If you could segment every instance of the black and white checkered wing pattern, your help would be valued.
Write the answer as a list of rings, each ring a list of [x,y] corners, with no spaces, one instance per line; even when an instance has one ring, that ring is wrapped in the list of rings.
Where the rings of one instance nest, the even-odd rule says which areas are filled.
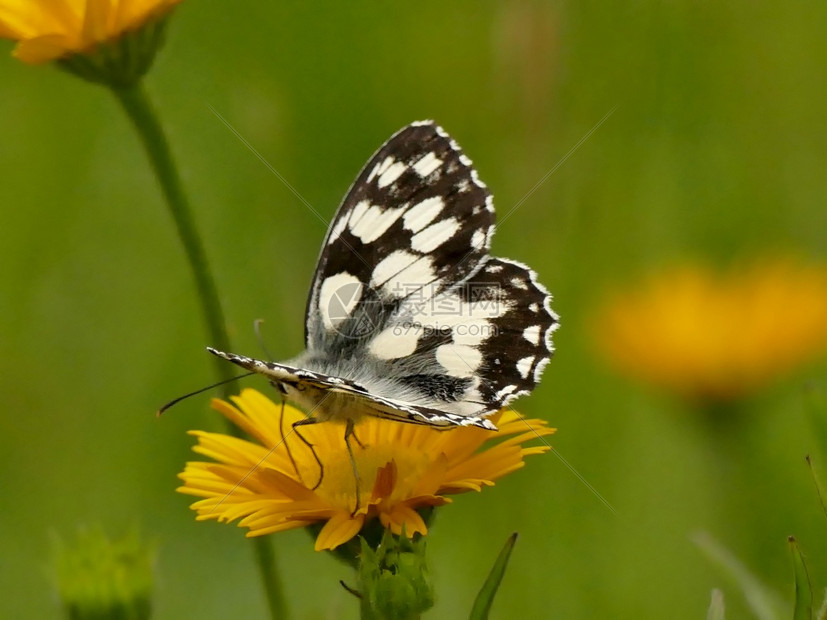
[[[413,392],[407,398],[445,412],[477,418],[493,413],[519,396],[529,393],[537,384],[553,350],[551,336],[558,324],[557,316],[550,310],[550,294],[536,279],[536,273],[518,262],[488,256],[483,259],[478,270],[466,278],[416,302],[411,298],[388,318],[382,330],[367,344],[371,355],[385,361],[386,373],[397,378],[403,392]]]
[[[306,345],[309,350],[344,351],[350,348],[343,338],[351,340],[376,327],[376,321],[393,310],[400,300],[436,283],[459,281],[474,271],[489,249],[494,219],[492,198],[469,161],[453,140],[432,121],[410,124],[390,138],[368,162],[347,194],[330,226],[321,251],[308,299],[306,315]]]
[[[544,286],[537,281],[535,273],[525,265],[515,261],[490,257],[484,263],[481,269],[466,282],[456,287],[456,293],[470,304],[485,305],[488,309],[487,316],[467,324],[478,326],[474,332],[455,330],[452,334],[453,342],[462,346],[464,341],[477,350],[480,363],[476,370],[479,396],[489,412],[496,411],[518,397],[532,391],[537,384],[553,352],[552,335],[559,325],[557,316],[550,308],[551,296]]]
[[[319,420],[356,420],[365,415],[441,428],[468,426],[495,429],[487,416],[535,387],[552,352],[551,334],[557,326],[557,317],[550,308],[550,295],[526,265],[488,255],[494,228],[494,201],[469,160],[446,132],[430,121],[409,124],[382,146],[360,173],[332,221],[324,241],[308,299],[306,319],[306,351],[285,363],[266,362],[215,350],[211,352],[245,368],[265,375],[287,396]]]

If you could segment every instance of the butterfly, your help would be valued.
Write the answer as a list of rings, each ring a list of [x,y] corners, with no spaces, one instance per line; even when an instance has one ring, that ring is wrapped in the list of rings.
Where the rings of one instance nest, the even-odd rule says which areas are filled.
[[[393,135],[369,160],[346,195],[327,230],[306,305],[305,352],[285,362],[266,361],[209,348],[209,352],[265,377],[288,399],[309,415],[295,426],[332,420],[346,422],[346,445],[356,422],[366,415],[441,429],[469,426],[497,430],[488,417],[535,387],[553,351],[551,335],[558,326],[558,317],[550,308],[551,295],[525,264],[489,255],[495,217],[492,195],[456,142],[433,121],[414,122]]]

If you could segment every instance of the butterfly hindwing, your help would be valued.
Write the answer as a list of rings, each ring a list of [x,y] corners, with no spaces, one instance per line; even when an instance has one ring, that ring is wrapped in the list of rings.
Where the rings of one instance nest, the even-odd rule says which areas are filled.
[[[480,299],[486,294],[479,290],[489,289],[490,299],[499,299],[497,316],[492,318],[487,328],[487,337],[478,346],[481,360],[479,371],[481,396],[491,412],[505,406],[517,397],[531,392],[537,384],[553,352],[552,335],[559,325],[559,318],[550,308],[551,297],[546,288],[537,281],[535,272],[519,262],[492,257],[484,263],[484,267],[470,279],[465,288]]]
[[[486,257],[474,274],[416,305],[406,303],[388,320],[383,329],[367,345],[367,350],[374,356],[385,358],[388,365],[387,373],[399,378],[400,384],[414,391],[416,401],[447,412],[478,417],[492,413],[535,387],[552,353],[551,335],[557,326],[557,317],[550,308],[550,295],[529,268],[515,261]]]

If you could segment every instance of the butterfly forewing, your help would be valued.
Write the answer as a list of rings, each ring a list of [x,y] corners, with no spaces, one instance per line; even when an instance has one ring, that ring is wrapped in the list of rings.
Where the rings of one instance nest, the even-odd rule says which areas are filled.
[[[453,140],[434,123],[427,121],[413,124],[396,133],[369,161],[357,178],[332,221],[322,248],[308,298],[306,317],[306,344],[308,349],[349,351],[341,336],[352,339],[372,330],[407,297],[462,279],[475,270],[488,250],[494,219],[493,206],[490,195],[468,159]]]

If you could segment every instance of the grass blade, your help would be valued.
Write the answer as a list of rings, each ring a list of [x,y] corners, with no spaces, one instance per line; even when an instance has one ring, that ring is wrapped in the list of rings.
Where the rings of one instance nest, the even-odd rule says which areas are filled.
[[[813,595],[808,572],[802,554],[795,538],[791,535],[788,539],[793,558],[795,581],[795,604],[793,620],[812,620],[813,614]]]
[[[713,589],[711,595],[711,600],[707,615],[707,620],[725,620],[725,609],[723,593],[717,589]]]
[[[470,620],[486,620],[488,616],[495,596],[499,588],[510,558],[511,553],[515,545],[518,536],[515,532],[507,540],[499,554],[486,580],[476,598],[470,616]]]
[[[759,620],[781,620],[789,614],[784,612],[784,605],[781,598],[772,590],[762,583],[731,552],[706,533],[699,533],[693,536],[693,540],[704,553],[716,564],[722,568],[737,583],[745,597],[748,605]]]

